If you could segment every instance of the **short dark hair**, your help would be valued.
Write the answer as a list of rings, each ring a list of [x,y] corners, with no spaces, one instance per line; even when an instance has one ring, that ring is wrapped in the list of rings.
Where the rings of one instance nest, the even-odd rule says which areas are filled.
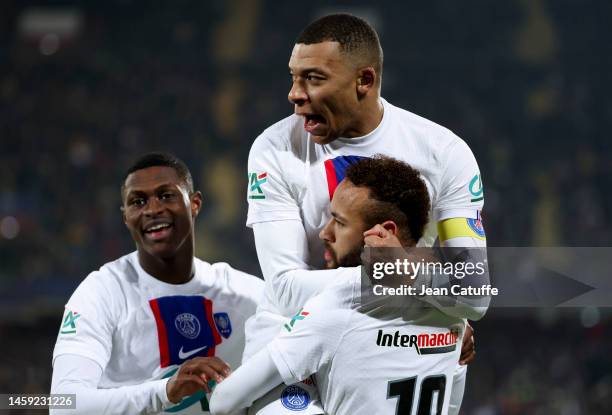
[[[412,242],[416,243],[422,236],[429,219],[430,199],[426,185],[420,176],[419,172],[404,162],[385,156],[377,155],[372,158],[364,158],[349,166],[346,171],[346,178],[355,186],[368,188],[370,192],[370,198],[376,202],[368,204],[364,212],[364,219],[368,228],[388,220],[393,220],[399,226],[399,239],[405,246]]]
[[[296,44],[306,44],[306,45],[330,41],[338,42],[340,45],[340,50],[345,53],[362,57],[365,62],[373,66],[380,78],[382,75],[383,57],[383,53],[379,38],[377,33],[371,25],[365,20],[350,14],[342,13],[327,15],[316,20],[307,26],[300,34],[296,40]]]
[[[150,152],[140,157],[127,169],[122,186],[122,194],[127,177],[133,172],[147,168],[157,166],[163,166],[173,168],[176,172],[178,176],[185,184],[190,193],[194,191],[193,179],[190,170],[184,162],[173,154],[166,152]]]

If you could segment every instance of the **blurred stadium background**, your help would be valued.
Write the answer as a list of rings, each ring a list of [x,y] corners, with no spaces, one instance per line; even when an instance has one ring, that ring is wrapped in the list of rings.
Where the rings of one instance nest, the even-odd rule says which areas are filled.
[[[388,1],[375,6],[368,1],[295,3],[272,0],[180,1],[157,4],[126,0],[91,2],[3,0],[0,11],[0,392],[46,392],[50,386],[51,354],[65,301],[81,279],[104,263],[134,249],[121,220],[119,190],[125,167],[142,152],[158,149],[170,150],[187,161],[206,200],[198,225],[198,255],[209,261],[226,261],[238,268],[260,274],[250,230],[245,229],[246,159],[251,142],[267,126],[293,111],[286,98],[290,82],[286,67],[295,36],[311,19],[328,12],[349,11],[369,19],[379,30],[385,53],[383,94],[390,102],[447,126],[468,142],[480,163],[486,191],[485,222],[490,246],[609,246],[612,232],[609,214],[612,207],[612,149],[609,133],[612,127],[612,58],[610,54],[612,3],[607,1],[481,0]],[[462,414],[486,415],[527,414],[612,414],[612,321],[608,309],[493,310],[476,326],[478,358],[470,370]]]

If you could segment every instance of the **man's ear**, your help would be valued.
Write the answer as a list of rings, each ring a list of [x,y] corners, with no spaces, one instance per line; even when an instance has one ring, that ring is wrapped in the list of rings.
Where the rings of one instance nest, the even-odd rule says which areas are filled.
[[[391,233],[395,236],[399,238],[399,228],[395,222],[391,220],[389,220],[382,223],[380,224],[383,228]]]
[[[197,217],[202,206],[203,201],[203,197],[201,192],[200,191],[196,191],[191,194],[190,199],[192,217],[195,218]]]
[[[122,215],[122,219],[125,225],[127,225],[127,221],[126,217],[125,210],[124,206],[120,206],[120,210]]]
[[[363,96],[367,94],[369,90],[375,88],[376,84],[376,78],[378,75],[373,67],[367,67],[359,70],[357,80],[357,91],[358,95]]]

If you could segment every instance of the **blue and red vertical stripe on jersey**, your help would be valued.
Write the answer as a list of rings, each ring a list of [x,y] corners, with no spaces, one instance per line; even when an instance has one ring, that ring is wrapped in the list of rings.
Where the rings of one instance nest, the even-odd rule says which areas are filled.
[[[221,343],[222,339],[215,325],[212,308],[212,301],[200,296],[167,296],[148,301],[155,317],[157,327],[160,356],[160,367],[164,368],[174,364],[180,364],[186,360],[198,356],[215,356],[215,346]]]
[[[349,165],[353,164],[362,159],[367,157],[359,156],[349,155],[347,156],[340,156],[333,159],[329,159],[324,162],[327,179],[330,202],[332,199],[335,191],[338,185],[345,177],[346,170]]]

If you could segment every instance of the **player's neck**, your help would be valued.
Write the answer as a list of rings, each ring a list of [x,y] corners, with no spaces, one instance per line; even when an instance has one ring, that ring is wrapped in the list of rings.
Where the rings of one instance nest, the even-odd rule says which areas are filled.
[[[364,102],[359,109],[358,113],[354,117],[357,122],[354,128],[347,137],[350,138],[357,137],[361,137],[371,133],[373,131],[381,124],[384,113],[384,108],[382,102],[379,98],[379,96]]]
[[[189,282],[193,276],[194,272],[193,247],[185,247],[185,249],[181,249],[177,254],[169,258],[163,258],[155,257],[139,251],[138,257],[141,267],[150,275],[163,282],[171,284],[183,284]]]

